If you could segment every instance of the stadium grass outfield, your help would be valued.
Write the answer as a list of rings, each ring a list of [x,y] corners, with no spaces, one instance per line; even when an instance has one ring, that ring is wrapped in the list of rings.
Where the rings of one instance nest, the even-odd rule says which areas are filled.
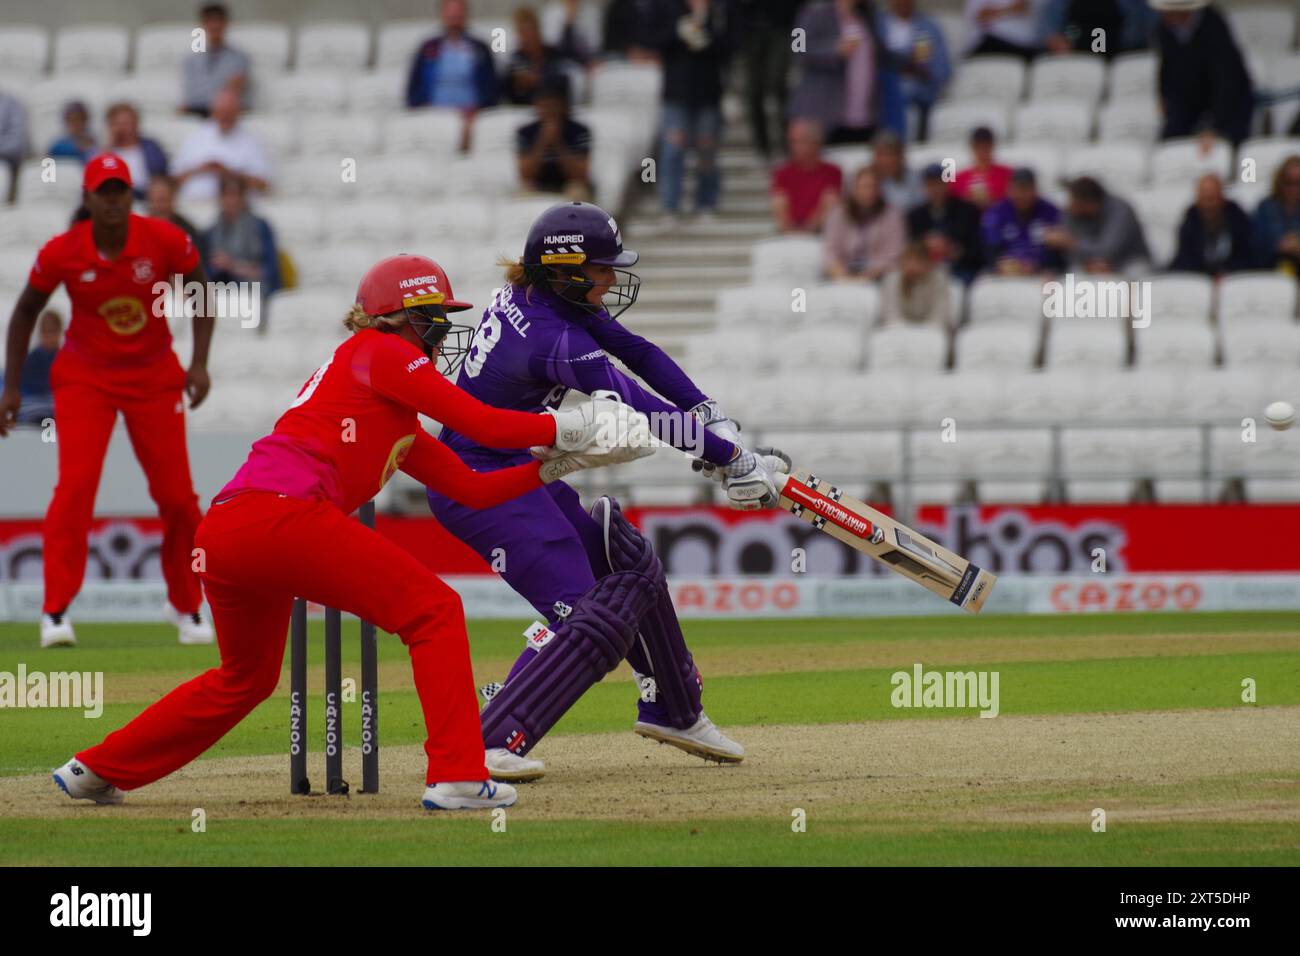
[[[699,864],[857,864],[1300,865],[1300,632],[1291,613],[1225,613],[846,620],[687,622],[712,717],[750,750],[741,766],[716,767],[632,735],[635,693],[625,666],[591,691],[535,752],[549,762],[546,780],[521,787],[520,803],[496,824],[485,814],[426,814],[418,809],[423,763],[421,722],[404,649],[393,636],[380,640],[382,793],[345,799],[288,794],[287,671],[275,696],[193,766],[108,808],[70,802],[49,783],[49,769],[133,716],[146,703],[217,661],[216,648],[179,647],[170,626],[78,625],[79,648],[41,652],[32,625],[0,624],[0,671],[103,671],[107,704],[96,721],[75,710],[0,710],[0,864]],[[919,663],[929,670],[999,672],[999,716],[982,720],[975,709],[894,708],[890,675]],[[501,679],[520,645],[523,622],[472,622],[476,680]],[[310,725],[312,782],[323,785],[321,624],[313,622]],[[359,785],[359,703],[345,703],[346,776]],[[359,677],[354,622],[346,622],[344,679]],[[1255,681],[1256,703],[1241,700],[1246,678]],[[1093,829],[1096,808],[1106,811],[1106,832]],[[192,827],[196,808],[204,812],[206,831]]]

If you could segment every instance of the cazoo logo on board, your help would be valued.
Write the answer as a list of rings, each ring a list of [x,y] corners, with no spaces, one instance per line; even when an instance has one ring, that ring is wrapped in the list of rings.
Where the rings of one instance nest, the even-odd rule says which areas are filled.
[[[809,575],[888,575],[888,569],[802,521],[782,513],[739,521],[705,510],[659,512],[651,510],[639,514],[639,526],[652,543],[668,575],[682,577],[764,575],[786,576],[792,572],[796,549],[802,549],[805,559],[803,567]],[[942,524],[916,522],[916,530],[995,573],[1011,572],[1080,573],[1091,570],[1097,549],[1104,550],[1107,572],[1128,571],[1123,555],[1127,539],[1123,526],[1106,520],[1087,520],[1073,528],[1055,520],[1033,519],[1021,510],[1008,509],[982,520],[975,508],[948,508]]]

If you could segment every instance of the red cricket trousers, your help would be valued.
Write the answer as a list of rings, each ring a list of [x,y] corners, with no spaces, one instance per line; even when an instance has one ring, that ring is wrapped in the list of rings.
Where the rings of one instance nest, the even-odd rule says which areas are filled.
[[[190,474],[185,434],[184,393],[185,374],[173,351],[148,365],[115,367],[88,364],[66,348],[59,351],[50,372],[55,411],[58,478],[44,521],[44,611],[53,613],[66,609],[79,591],[83,581],[89,549],[88,538],[105,455],[119,411],[123,415],[132,446],[146,476],[151,497],[158,507],[164,527],[160,561],[171,605],[182,614],[197,610],[201,602],[200,582],[192,567],[193,536],[202,517]]]
[[[410,655],[417,692],[426,722],[427,783],[484,780],[488,778],[462,604],[457,594],[404,549],[326,502],[310,502],[262,492],[248,492],[211,507],[194,540],[205,568],[200,572],[212,615],[221,657],[221,665],[176,688],[98,745],[77,754],[79,760],[110,783],[127,790],[148,784],[187,764],[209,748],[274,691],[280,678],[294,596],[353,613],[400,637]]]

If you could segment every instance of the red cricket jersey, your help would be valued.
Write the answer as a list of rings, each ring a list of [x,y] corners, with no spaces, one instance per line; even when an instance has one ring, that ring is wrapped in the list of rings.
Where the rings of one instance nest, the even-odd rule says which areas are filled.
[[[171,337],[166,317],[154,316],[155,283],[171,283],[173,275],[190,273],[199,263],[199,255],[187,233],[168,221],[132,214],[129,219],[126,243],[116,259],[104,259],[94,245],[91,222],[85,219],[48,241],[39,252],[28,279],[30,286],[46,293],[53,292],[61,282],[66,286],[72,303],[72,314],[64,346],[85,361],[103,365],[144,364],[153,361],[170,349]]]
[[[514,448],[551,444],[556,438],[552,416],[497,409],[482,403],[444,378],[419,348],[395,335],[368,328],[352,335],[308,380],[289,409],[277,421],[271,434],[253,444],[248,460],[213,500],[214,504],[246,491],[266,491],[306,500],[327,500],[349,513],[374,496],[398,468],[455,500],[475,507],[496,504],[540,486],[537,461],[485,474],[470,470],[456,454],[421,428],[417,412],[422,412],[489,446]]]

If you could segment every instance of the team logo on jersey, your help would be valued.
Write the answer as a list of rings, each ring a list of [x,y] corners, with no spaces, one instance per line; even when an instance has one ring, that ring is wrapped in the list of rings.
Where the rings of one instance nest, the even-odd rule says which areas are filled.
[[[131,264],[134,280],[141,283],[151,281],[154,277],[154,270],[152,261],[148,258],[140,258],[135,260]]]
[[[388,482],[401,465],[409,453],[411,447],[415,440],[416,436],[412,434],[401,438],[394,444],[387,457],[380,481],[381,488]]]
[[[148,315],[139,299],[131,296],[122,296],[105,301],[98,309],[98,314],[103,317],[111,330],[118,335],[127,336],[136,334],[144,328],[148,321]]]

